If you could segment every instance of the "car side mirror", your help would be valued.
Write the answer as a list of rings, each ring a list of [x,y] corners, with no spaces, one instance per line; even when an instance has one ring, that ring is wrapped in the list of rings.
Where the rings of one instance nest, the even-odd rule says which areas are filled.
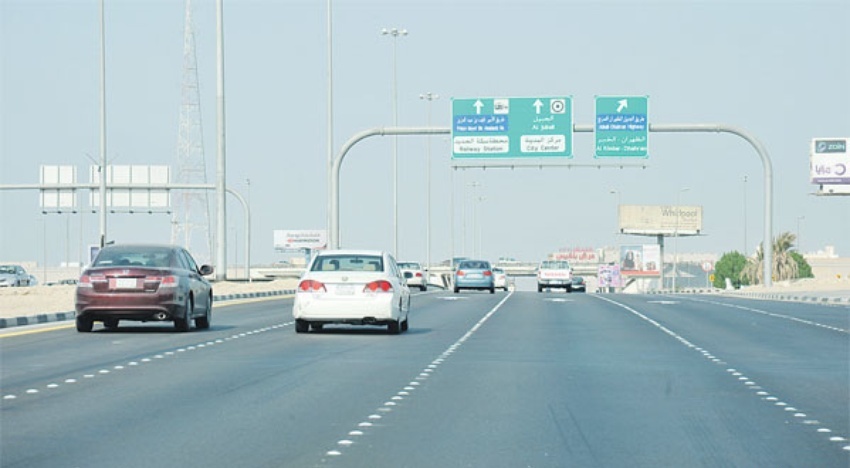
[[[200,274],[203,276],[207,276],[213,274],[214,270],[213,266],[207,265],[202,265],[199,270]]]

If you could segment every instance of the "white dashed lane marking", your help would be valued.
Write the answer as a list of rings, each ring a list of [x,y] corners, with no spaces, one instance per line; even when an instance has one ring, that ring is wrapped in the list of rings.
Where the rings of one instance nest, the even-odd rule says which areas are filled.
[[[754,394],[764,401],[789,412],[795,412],[794,417],[801,420],[802,425],[817,426],[817,433],[832,434],[832,429],[822,426],[821,422],[815,419],[807,419],[807,415],[776,396],[772,395],[753,380],[734,368],[727,368],[726,371],[747,389],[754,390]],[[672,337],[690,349],[698,352],[715,364],[727,365],[725,361],[721,360],[708,351],[692,343],[685,338],[645,315],[630,307],[602,296],[595,296],[596,297],[626,310]],[[776,317],[789,319],[808,324],[845,332],[844,330],[786,316],[744,307],[720,303],[715,304],[739,308]],[[846,451],[850,451],[850,445],[846,444],[848,438],[841,436],[834,436],[829,438],[830,442],[845,443],[841,448]],[[711,301],[699,301],[702,302],[715,303]]]
[[[179,353],[183,353],[202,349],[210,347],[249,336],[281,328],[292,325],[295,322],[288,322],[258,329],[248,332],[237,334],[226,338],[207,341],[190,346],[182,347],[175,350],[156,354],[150,357],[141,358],[137,361],[131,361],[123,365],[116,365],[110,369],[99,369],[96,373],[83,374],[82,379],[87,380],[95,379],[98,376],[105,376],[145,364],[175,356]],[[61,390],[63,385],[68,385],[75,384],[79,382],[78,378],[68,377],[63,380],[62,383],[51,382],[44,385],[43,389],[57,390]],[[11,402],[19,399],[19,395],[15,394],[5,394],[0,401]],[[24,391],[24,396],[29,395],[37,395],[41,392],[40,388],[30,388]]]
[[[456,351],[502,306],[513,293],[511,292],[473,326],[463,336],[450,346],[440,355],[419,372],[417,376],[375,411],[379,412],[388,413],[398,408],[398,404],[406,398],[413,396],[413,392],[422,385],[424,381],[431,377],[442,364]],[[355,427],[359,428],[346,433],[350,436],[364,437],[368,434],[362,430],[374,428],[373,421],[382,419],[382,415],[374,413],[368,416],[366,421],[359,422]],[[340,448],[355,445],[356,439],[342,439],[337,442],[337,447],[326,451],[325,455],[329,457],[338,457],[344,455]]]

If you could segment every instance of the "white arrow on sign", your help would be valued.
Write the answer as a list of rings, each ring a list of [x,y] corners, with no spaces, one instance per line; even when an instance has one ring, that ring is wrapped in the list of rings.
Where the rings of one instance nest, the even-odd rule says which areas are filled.
[[[628,103],[627,99],[623,99],[619,101],[618,100],[619,107],[618,105],[617,111],[618,113],[622,112],[623,109],[628,107]]]
[[[483,103],[479,100],[476,100],[475,104],[474,102],[474,106],[476,109],[476,114],[480,114],[481,112],[481,108],[483,107]]]
[[[536,110],[536,114],[540,114],[541,108],[543,105],[543,104],[538,98],[533,104]]]

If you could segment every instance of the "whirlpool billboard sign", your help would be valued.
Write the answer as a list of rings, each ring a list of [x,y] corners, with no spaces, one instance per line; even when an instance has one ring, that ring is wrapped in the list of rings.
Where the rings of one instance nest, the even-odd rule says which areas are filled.
[[[810,178],[812,184],[829,184],[850,185],[850,154],[848,150],[850,139],[846,138],[817,138],[812,140],[810,159]]]

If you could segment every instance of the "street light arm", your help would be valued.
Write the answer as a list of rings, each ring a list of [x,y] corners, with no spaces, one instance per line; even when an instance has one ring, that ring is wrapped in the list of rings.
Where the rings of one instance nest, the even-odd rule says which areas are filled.
[[[362,131],[356,134],[352,137],[344,144],[339,153],[334,159],[332,169],[332,185],[331,189],[332,199],[331,228],[329,234],[329,249],[339,248],[340,243],[339,226],[339,183],[341,166],[347,154],[354,145],[367,138],[374,136],[401,135],[426,135],[451,134],[451,129],[447,127],[379,127]]]

